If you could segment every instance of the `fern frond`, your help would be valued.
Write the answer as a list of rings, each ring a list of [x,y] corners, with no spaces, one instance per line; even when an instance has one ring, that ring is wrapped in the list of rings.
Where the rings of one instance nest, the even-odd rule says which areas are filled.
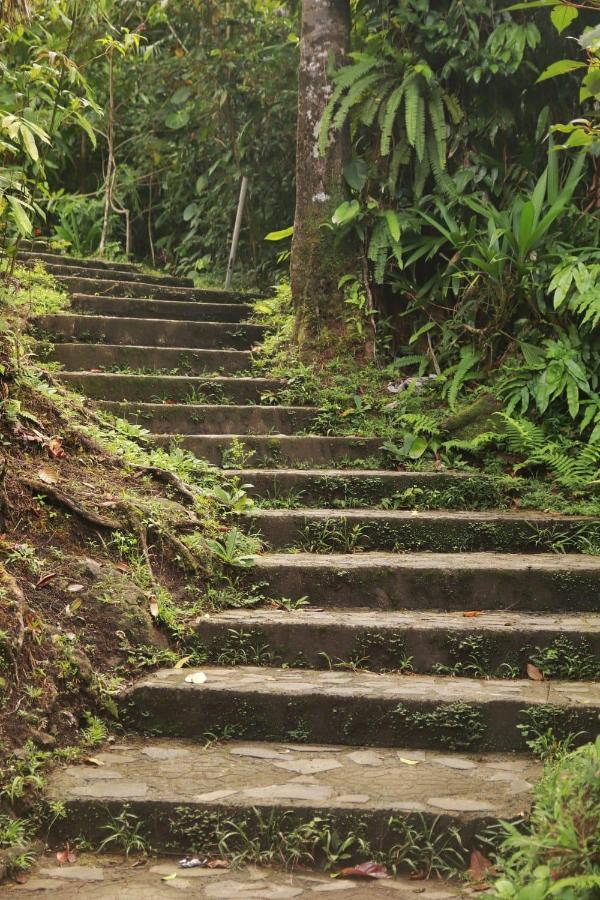
[[[405,126],[408,143],[415,149],[418,159],[422,161],[425,145],[425,103],[422,91],[422,79],[414,73],[405,78]]]
[[[431,91],[428,103],[428,109],[430,122],[435,139],[436,155],[435,164],[431,146],[429,150],[432,168],[435,174],[437,164],[440,170],[445,170],[446,166],[447,150],[447,129],[444,112],[444,107],[439,88],[434,87]]]
[[[410,149],[406,141],[403,138],[396,146],[393,152],[389,168],[388,187],[390,193],[395,194],[399,174],[400,166],[408,164],[410,160]]]
[[[440,424],[434,418],[423,413],[407,413],[401,416],[401,422],[410,426],[412,431],[416,434],[425,434],[431,436],[438,436],[440,433]]]
[[[464,353],[460,361],[457,366],[448,390],[448,401],[451,409],[455,409],[458,394],[462,386],[467,379],[467,376],[471,371],[479,362],[480,358],[478,353],[468,348]]]
[[[427,146],[428,156],[435,181],[437,187],[446,197],[450,197],[456,194],[454,183],[445,170],[440,166],[439,159],[439,148],[432,129],[428,129],[427,138]]]
[[[375,283],[382,284],[390,246],[390,241],[388,229],[385,220],[381,219],[374,226],[369,243],[367,254],[369,260],[374,263],[373,275]]]
[[[505,413],[500,413],[501,418],[505,421],[505,434],[509,450],[519,453],[529,453],[543,450],[547,445],[547,438],[542,428],[529,420],[523,419],[516,419]]]
[[[380,151],[382,156],[387,156],[390,151],[391,137],[397,113],[400,106],[405,89],[406,83],[406,79],[390,94],[385,107],[385,113],[382,125]]]
[[[461,122],[465,114],[458,100],[455,95],[442,91],[441,94],[443,102],[449,114],[453,124],[457,125]]]
[[[417,159],[415,163],[415,170],[413,190],[416,198],[418,198],[422,195],[426,180],[431,171],[431,167],[427,150],[426,148],[422,159]]]
[[[361,101],[371,86],[380,80],[380,73],[369,74],[355,82],[346,93],[346,95],[340,104],[332,120],[332,127],[339,130],[345,123],[348,117],[350,110]]]

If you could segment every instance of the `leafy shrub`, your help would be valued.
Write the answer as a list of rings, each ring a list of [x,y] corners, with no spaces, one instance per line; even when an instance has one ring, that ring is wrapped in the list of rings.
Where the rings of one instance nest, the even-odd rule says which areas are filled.
[[[560,900],[596,900],[600,895],[600,736],[595,743],[588,744],[548,765],[542,778],[535,788],[535,801],[530,823],[524,832],[513,824],[504,824],[505,836],[501,845],[499,866],[502,876],[494,885],[494,891],[489,897],[505,900],[544,900],[551,897]]]

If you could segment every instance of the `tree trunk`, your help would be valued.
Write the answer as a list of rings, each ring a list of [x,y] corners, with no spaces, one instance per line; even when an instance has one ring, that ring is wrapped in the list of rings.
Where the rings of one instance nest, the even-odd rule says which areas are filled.
[[[343,331],[343,297],[338,285],[339,279],[353,269],[350,251],[342,247],[334,249],[332,231],[321,227],[324,222],[330,223],[333,212],[346,197],[342,170],[351,153],[348,129],[338,130],[332,135],[325,156],[321,155],[318,147],[321,117],[332,90],[327,74],[328,61],[331,56],[337,64],[344,60],[349,47],[350,13],[348,0],[303,0],[297,136],[296,179],[296,204],[291,263],[292,296],[296,312],[296,339],[301,343],[315,337],[323,328]]]

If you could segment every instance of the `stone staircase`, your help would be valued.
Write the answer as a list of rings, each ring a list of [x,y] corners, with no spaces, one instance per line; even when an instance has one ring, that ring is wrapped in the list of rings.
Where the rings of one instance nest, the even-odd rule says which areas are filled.
[[[310,434],[317,409],[260,404],[262,394],[276,395],[280,382],[244,375],[263,328],[245,322],[250,310],[240,296],[196,288],[182,278],[144,276],[133,265],[79,260],[38,252],[22,254],[24,259],[40,259],[72,295],[72,312],[40,318],[36,328],[53,342],[52,358],[63,364],[62,379],[105,409],[145,426],[166,446],[174,439],[217,466],[236,440],[252,455],[252,468],[223,470],[223,476],[247,483],[260,503],[243,524],[262,536],[267,549],[247,576],[247,587],[290,606],[234,609],[203,616],[195,638],[213,661],[201,670],[161,670],[136,682],[120,697],[123,716],[134,734],[95,755],[103,766],[69,766],[53,776],[49,796],[65,802],[67,817],[56,822],[57,836],[103,838],[106,822],[127,807],[157,846],[178,852],[207,850],[219,828],[268,843],[270,830],[294,834],[316,817],[342,839],[355,834],[351,852],[361,859],[359,838],[424,872],[443,847],[473,849],[488,824],[526,812],[539,768],[524,741],[549,729],[595,736],[600,730],[600,686],[586,680],[528,680],[525,666],[535,654],[554,651],[566,671],[570,653],[597,662],[600,649],[600,557],[542,552],[551,538],[586,526],[589,520],[523,512],[419,512],[378,508],[382,500],[409,488],[470,490],[483,480],[477,476],[359,469],[352,463],[378,454],[380,441]]]

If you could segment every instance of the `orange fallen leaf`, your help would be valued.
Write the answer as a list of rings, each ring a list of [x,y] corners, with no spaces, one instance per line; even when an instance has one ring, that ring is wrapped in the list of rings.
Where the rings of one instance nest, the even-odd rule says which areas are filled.
[[[481,611],[477,610],[472,610],[474,611],[467,611],[463,612],[463,617],[470,618],[472,618],[477,617],[481,615]]]
[[[471,881],[476,882],[481,882],[486,878],[487,874],[493,871],[493,865],[479,850],[473,850],[471,854],[468,874]]]
[[[544,681],[544,676],[542,672],[533,664],[529,661],[526,668],[527,674],[530,679],[536,681]]]
[[[208,862],[207,864],[207,868],[212,869],[225,869],[229,868],[229,864],[226,860],[220,859],[216,859]]]
[[[46,484],[52,485],[57,483],[59,479],[54,473],[47,469],[43,468],[37,471],[37,476],[39,480]]]
[[[149,607],[150,613],[153,618],[158,618],[160,612],[158,603],[155,597],[151,597],[149,603]]]

